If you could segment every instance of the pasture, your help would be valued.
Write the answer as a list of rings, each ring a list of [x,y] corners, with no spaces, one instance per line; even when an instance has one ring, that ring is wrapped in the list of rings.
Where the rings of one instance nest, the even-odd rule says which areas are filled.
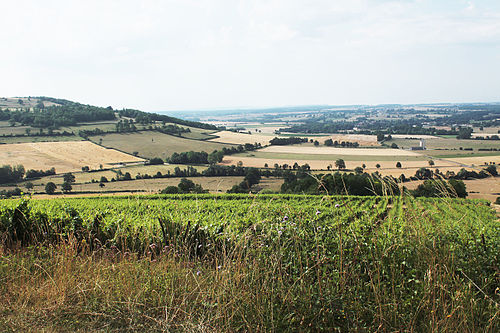
[[[169,157],[175,152],[179,153],[189,151],[203,151],[210,153],[215,150],[219,150],[225,147],[231,147],[231,145],[214,142],[197,140],[193,140],[152,131],[145,132],[130,133],[116,134],[110,134],[94,136],[88,138],[94,142],[102,142],[101,145],[106,147],[120,150],[130,154],[137,152],[140,157],[148,158],[159,157],[163,159]]]

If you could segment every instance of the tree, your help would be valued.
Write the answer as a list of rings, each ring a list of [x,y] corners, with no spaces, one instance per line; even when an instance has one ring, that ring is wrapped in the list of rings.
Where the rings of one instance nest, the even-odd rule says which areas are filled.
[[[45,192],[50,195],[54,193],[57,187],[53,182],[48,182],[45,187]]]
[[[319,146],[319,143],[316,139],[314,142],[314,146]]]
[[[433,160],[432,159],[428,161],[429,166],[434,166],[435,164]]]
[[[188,193],[192,191],[190,190],[193,190],[195,186],[194,182],[188,179],[184,178],[183,177],[178,185],[179,190],[183,193]]]
[[[495,177],[498,176],[498,172],[496,166],[494,165],[489,165],[489,166],[485,168],[486,172],[490,174]]]
[[[105,187],[105,184],[101,182],[99,184],[100,189],[101,188]]]
[[[101,176],[100,181],[100,183],[104,183],[109,181],[108,180],[105,176]]]
[[[71,192],[72,188],[71,182],[65,182],[63,183],[61,188],[64,193],[68,193]]]
[[[398,145],[396,143],[392,143],[391,146],[391,148],[396,149],[398,149]]]
[[[379,132],[378,134],[377,132],[377,141],[380,142],[384,141],[385,137],[384,134]]]
[[[402,166],[402,164],[398,161],[396,164],[397,169],[398,168],[401,168]]]
[[[67,173],[63,175],[64,182],[67,183],[71,183],[75,182],[75,176],[71,173]]]
[[[164,194],[175,194],[179,193],[179,188],[176,186],[168,186],[159,193]]]
[[[346,168],[345,161],[342,159],[338,159],[335,161],[335,165],[340,171],[340,169],[344,169]]]
[[[358,168],[357,166],[354,170],[356,174],[362,174],[364,170],[363,169],[363,168],[358,166]]]
[[[32,182],[28,182],[25,184],[25,188],[29,190],[32,190],[34,188],[34,184]]]
[[[381,167],[381,165],[377,163],[376,166],[377,169]]]

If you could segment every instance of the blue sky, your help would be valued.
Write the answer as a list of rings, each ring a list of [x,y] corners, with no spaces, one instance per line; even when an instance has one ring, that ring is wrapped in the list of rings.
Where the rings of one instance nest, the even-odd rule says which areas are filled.
[[[0,96],[44,95],[71,99],[90,104],[137,108],[150,111],[318,104],[359,104],[500,101],[500,1],[378,0],[256,0],[252,1],[236,0],[57,1],[53,0],[33,1],[16,0],[0,2],[0,11],[4,14],[0,20]]]

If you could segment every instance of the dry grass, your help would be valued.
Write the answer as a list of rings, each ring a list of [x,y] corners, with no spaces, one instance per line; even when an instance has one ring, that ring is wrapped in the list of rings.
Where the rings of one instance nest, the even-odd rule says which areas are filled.
[[[212,139],[209,141],[215,142],[228,143],[232,144],[259,143],[263,145],[268,145],[273,136],[256,133],[249,134],[241,133],[237,133],[229,131],[220,131],[213,134],[218,136],[218,138]]]
[[[73,192],[92,192],[99,193],[122,192],[136,192],[157,193],[168,186],[177,186],[180,181],[181,177],[175,177],[171,178],[141,179],[127,181],[107,182],[103,188],[99,187],[99,183],[73,184]],[[225,192],[233,186],[240,183],[243,179],[243,177],[237,176],[228,176],[226,177],[193,177],[189,179],[198,184],[202,185],[203,188],[212,192]],[[42,193],[44,192],[44,186],[42,182],[40,185],[35,185],[34,191]],[[62,195],[69,197],[78,196],[78,193],[74,194]],[[62,183],[62,178],[58,182]]]
[[[341,148],[320,146],[300,145],[291,145],[289,146],[271,146],[260,149],[259,152],[274,153],[305,154],[332,155],[343,155],[366,156],[421,156],[415,152],[397,149],[356,148]]]
[[[41,169],[45,170],[54,167],[58,173],[77,171],[81,170],[82,166],[88,166],[92,169],[98,169],[101,164],[106,167],[113,166],[120,163],[134,163],[141,162],[144,160],[112,149],[107,149],[87,141],[73,141],[71,142],[54,142],[32,143],[10,144],[0,145],[0,158],[1,164],[8,164],[13,165],[22,164],[27,169]]]

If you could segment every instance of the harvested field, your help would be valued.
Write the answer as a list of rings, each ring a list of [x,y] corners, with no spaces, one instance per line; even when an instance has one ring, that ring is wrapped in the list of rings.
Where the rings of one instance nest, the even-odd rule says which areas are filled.
[[[338,141],[340,142],[344,141],[349,142],[358,142],[362,146],[381,146],[377,141],[376,135],[351,134],[323,134],[311,135],[306,133],[300,134],[302,133],[295,133],[283,132],[282,135],[287,136],[291,136],[306,137],[309,139],[318,140],[322,145],[325,140],[330,138],[334,141]]]
[[[384,175],[389,175],[398,176],[402,174],[406,176],[413,176],[418,169],[422,167],[430,168],[427,160],[412,160],[406,161],[403,159],[399,159],[403,168],[396,168],[396,164],[398,160],[386,161],[388,160],[349,160],[345,159],[346,168],[352,170],[359,166],[366,165],[365,171],[369,173],[377,171]],[[254,157],[238,156],[225,156],[221,164],[228,165],[235,165],[240,161],[247,167],[265,167],[266,162],[269,168],[273,168],[275,163],[281,166],[285,164],[291,166],[296,162],[300,165],[309,164],[312,170],[326,170],[329,166],[333,171],[335,168],[335,159],[326,160],[302,159],[258,158]],[[458,172],[462,167],[454,162],[445,160],[434,160],[435,164],[432,169],[438,169],[443,172],[450,171]],[[375,167],[379,164],[380,168]]]
[[[421,139],[439,139],[439,137],[438,136],[430,135],[421,135],[403,134],[391,134],[392,138],[401,139],[414,139],[412,138]]]
[[[320,146],[316,147],[313,146],[294,145],[290,146],[270,146],[259,150],[260,152],[273,153],[307,154],[324,155],[344,155],[367,156],[420,156],[417,153],[398,149],[388,149],[354,148],[340,148]]]
[[[212,142],[216,142],[234,144],[257,143],[264,145],[268,145],[270,140],[275,137],[270,135],[265,135],[257,133],[248,134],[242,133],[237,133],[229,131],[221,131],[213,134],[219,137],[209,140]]]
[[[30,143],[10,144],[0,145],[0,158],[1,164],[8,164],[13,165],[22,164],[27,169],[41,169],[46,170],[55,167],[57,173],[81,171],[82,166],[88,166],[92,169],[97,169],[101,165],[108,167],[121,163],[137,163],[144,160],[112,149],[107,149],[99,146],[88,141],[74,141],[72,142],[52,142]]]
[[[487,162],[488,164],[492,162],[496,164],[500,164],[500,155],[495,156],[473,157],[451,158],[447,158],[446,160],[454,162],[459,164],[463,164],[469,166],[484,166]]]
[[[225,147],[231,147],[232,145],[206,141],[193,140],[169,135],[154,131],[123,134],[112,134],[93,136],[89,138],[93,141],[98,143],[102,138],[102,145],[106,147],[113,148],[129,153],[138,152],[139,156],[147,158],[159,157],[163,159],[169,157],[175,152],[179,153],[189,151],[203,151],[210,153],[215,150],[219,150]]]
[[[111,169],[112,170],[106,170],[91,172],[78,172],[74,173],[76,183],[85,183],[90,182],[93,180],[99,181],[102,176],[106,177],[109,180],[116,178],[118,170],[124,174],[129,172],[134,180],[138,173],[142,175],[147,174],[152,176],[159,172],[163,174],[174,173],[174,169],[178,167],[182,170],[187,168],[187,165],[163,164],[165,165],[134,165]],[[51,176],[31,181],[32,183],[36,185],[52,181],[57,185],[63,183],[63,177],[59,175],[60,176]],[[194,166],[200,173],[208,167],[205,166]]]
[[[73,184],[73,192],[89,192],[106,193],[115,191],[116,192],[146,192],[155,193],[160,191],[168,186],[177,186],[181,180],[180,176],[175,178],[142,179],[138,180],[107,182],[103,188],[99,187],[99,183]],[[188,178],[195,183],[200,185],[211,192],[225,192],[233,186],[240,183],[244,177],[235,176],[237,177],[194,177]],[[44,193],[44,185],[40,184],[41,185],[35,185],[34,191],[40,193]],[[61,191],[59,185],[55,192]],[[276,186],[271,184],[270,186]],[[69,196],[75,196],[70,194]]]

